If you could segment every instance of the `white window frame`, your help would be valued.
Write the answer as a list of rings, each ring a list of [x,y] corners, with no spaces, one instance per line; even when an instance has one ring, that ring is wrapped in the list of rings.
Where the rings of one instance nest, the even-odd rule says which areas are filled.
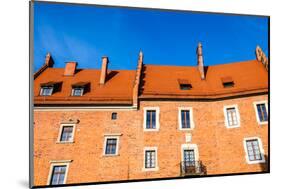
[[[103,152],[103,156],[118,156],[119,154],[119,144],[120,136],[122,135],[118,134],[108,134],[104,136],[104,141]],[[106,149],[107,139],[116,139],[116,149],[115,154],[106,154]]]
[[[230,105],[224,106],[223,110],[224,112],[224,116],[225,120],[224,120],[226,128],[236,128],[240,127],[240,116],[239,109],[237,104],[233,105]],[[227,109],[229,108],[235,108],[237,119],[238,124],[234,126],[230,126],[228,123]]]
[[[83,96],[84,92],[84,87],[72,87],[72,91],[71,96],[75,96],[74,97],[78,95],[74,95],[74,90],[77,88],[81,88],[81,92],[82,91],[80,96]]]
[[[185,161],[184,160],[184,150],[194,150],[194,154],[195,158],[194,156],[195,160],[195,164],[198,165],[196,164],[199,160],[199,152],[197,144],[182,144],[181,147],[181,162]],[[197,174],[200,170],[198,169],[196,169]]]
[[[160,127],[160,123],[159,119],[160,115],[160,108],[158,107],[144,107],[143,110],[144,114],[143,125],[144,131],[159,131]],[[146,128],[146,117],[147,119],[146,115],[148,110],[155,110],[156,112],[156,116],[155,114],[156,118],[155,117],[156,121],[155,119],[156,122],[156,128],[154,129],[150,129]]]
[[[64,175],[64,180],[63,184],[66,184],[68,174],[69,166],[69,164],[73,161],[71,160],[57,160],[53,161],[50,161],[51,165],[50,166],[47,182],[47,185],[51,185],[51,179],[52,177],[53,170],[55,166],[66,166],[65,177]],[[56,186],[54,185],[52,185],[52,186]]]
[[[183,163],[184,159],[184,150],[194,150],[195,156],[195,161],[199,161],[199,153],[197,144],[182,144],[181,147],[181,160]]]
[[[192,130],[193,130],[195,126],[193,118],[193,108],[191,107],[179,107],[178,110],[178,120],[179,130],[187,131]],[[190,128],[182,128],[182,124],[181,113],[182,110],[189,110],[190,112]]]
[[[69,123],[64,123],[60,125],[59,134],[57,139],[57,143],[74,143],[74,137],[76,128],[76,124],[71,123],[67,124]],[[68,141],[61,141],[61,137],[63,129],[63,127],[64,127],[67,126],[71,126],[73,127],[72,134],[72,138]]]
[[[259,118],[257,107],[258,104],[265,104],[266,109],[267,113],[268,116],[268,105],[267,101],[255,101],[257,102],[253,102],[254,107],[256,116],[257,123],[260,125],[268,124],[268,121],[260,121]]]
[[[244,148],[245,152],[245,158],[247,163],[250,164],[264,163],[265,162],[264,151],[261,139],[258,137],[247,137],[249,138],[244,138],[243,143]],[[254,140],[252,139],[256,139],[258,140],[259,148],[261,156],[261,157],[263,159],[259,160],[250,161],[249,158],[247,146],[247,140]]]
[[[157,171],[159,170],[158,163],[158,151],[157,147],[144,147],[143,154],[143,166],[142,171]],[[155,152],[155,167],[153,168],[146,168],[145,165],[146,162],[145,161],[146,151],[151,151],[149,150],[154,150]]]
[[[54,86],[41,86],[40,91],[40,96],[51,96],[52,95],[54,90]],[[51,94],[49,95],[43,95],[43,88],[47,88],[45,87],[51,87],[52,89],[51,90]]]

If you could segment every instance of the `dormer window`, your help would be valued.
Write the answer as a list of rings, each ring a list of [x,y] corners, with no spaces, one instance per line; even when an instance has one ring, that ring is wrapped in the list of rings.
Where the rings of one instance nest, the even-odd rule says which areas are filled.
[[[41,84],[41,88],[40,93],[41,96],[50,96],[57,91],[59,91],[61,86],[62,82],[47,82],[49,83],[45,83]]]
[[[51,96],[53,91],[53,86],[44,86],[46,87],[41,87],[41,90],[40,95],[43,96]]]
[[[221,78],[222,82],[224,88],[229,88],[234,87],[234,82],[232,78],[230,77],[223,77],[225,78]]]
[[[191,83],[187,80],[180,79],[178,80],[179,84],[180,90],[190,90],[192,87]]]
[[[76,83],[72,85],[72,91],[71,95],[74,96],[83,96],[89,89],[89,87],[90,83],[88,82],[78,82],[80,83]]]
[[[83,94],[84,88],[82,87],[74,87],[72,90],[72,96],[82,96]]]

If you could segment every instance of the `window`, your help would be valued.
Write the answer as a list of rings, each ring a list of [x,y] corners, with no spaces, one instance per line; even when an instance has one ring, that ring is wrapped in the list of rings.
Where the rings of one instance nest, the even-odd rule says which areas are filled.
[[[183,174],[190,174],[199,173],[203,171],[199,159],[199,155],[198,148],[196,144],[182,144],[181,149],[181,170]]]
[[[76,87],[72,89],[72,96],[82,96],[83,94],[84,88],[82,87]]]
[[[59,135],[58,139],[58,143],[62,143],[73,142],[74,138],[74,136],[75,124],[61,124],[60,132]]]
[[[53,86],[44,86],[46,87],[41,87],[41,90],[40,95],[43,96],[48,96],[52,95],[53,90]]]
[[[104,150],[104,154],[102,155],[109,156],[113,156],[118,155],[118,148],[119,136],[117,136],[117,133],[115,136],[109,135],[105,137]]]
[[[184,79],[178,79],[179,87],[180,85],[180,90],[189,90],[193,87],[192,86],[188,80]]]
[[[193,164],[191,163],[199,160],[199,157],[198,148],[196,144],[182,144],[181,149],[182,147],[182,161],[186,162],[190,162],[188,163]]]
[[[223,77],[222,79],[221,77],[222,83],[224,88],[229,88],[234,87],[234,82],[232,78],[230,77]]]
[[[256,163],[260,163],[265,162],[263,149],[262,147],[261,140],[259,138],[255,137],[251,138],[248,138],[244,139],[244,146],[246,154],[246,160],[249,164]]]
[[[108,138],[106,144],[106,149],[105,154],[116,154],[117,139],[115,138]]]
[[[50,161],[51,164],[48,177],[47,184],[48,185],[55,185],[66,184],[68,170],[70,162],[72,162],[72,160],[54,160]]]
[[[193,115],[192,108],[188,108],[180,107],[179,110],[178,117],[179,125],[179,129],[182,130],[189,130],[194,128],[193,117]]]
[[[234,86],[234,82],[233,81],[231,82],[227,82],[223,83],[224,88],[230,88]]]
[[[86,93],[90,91],[90,82],[78,82],[73,84],[72,85],[72,91],[71,95],[74,96],[82,96]]]
[[[65,183],[66,167],[68,166],[64,165],[59,165],[61,166],[53,166],[53,169],[51,178],[50,185],[56,185],[63,184]]]
[[[155,168],[155,150],[148,150],[146,151],[145,152],[145,168]]]
[[[185,149],[183,153],[184,153],[184,161],[186,166],[195,166],[195,154],[194,149]]]
[[[143,171],[154,171],[158,170],[157,155],[157,147],[146,147],[144,150],[144,166]]]
[[[57,82],[56,80],[56,82],[52,81],[45,83],[41,83],[40,86],[41,86],[40,93],[41,96],[50,96],[54,93],[60,91],[61,91],[62,82],[60,81]]]
[[[146,128],[149,129],[155,129],[156,127],[156,111],[154,110],[147,110],[146,115],[147,119],[146,120]]]
[[[254,102],[255,109],[257,122],[260,124],[267,124],[268,122],[268,115],[267,106],[267,102],[263,101],[261,102]]]
[[[159,109],[158,107],[152,108],[147,107],[145,108],[144,109],[144,130],[147,131],[158,131],[159,129]]]
[[[191,84],[180,84],[180,89],[183,90],[190,90],[192,88]]]
[[[240,127],[240,118],[238,110],[238,106],[237,105],[233,105],[231,106],[225,106],[224,108],[225,124],[227,128],[231,128]]]
[[[111,119],[114,120],[118,119],[117,118],[117,113],[115,112],[114,111],[111,115]]]

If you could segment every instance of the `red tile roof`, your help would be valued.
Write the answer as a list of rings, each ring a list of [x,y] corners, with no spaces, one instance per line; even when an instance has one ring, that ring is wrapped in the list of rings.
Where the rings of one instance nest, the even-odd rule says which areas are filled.
[[[206,79],[202,81],[197,67],[183,66],[170,66],[148,65],[143,65],[142,74],[142,80],[140,84],[140,91],[139,98],[143,99],[152,98],[173,98],[177,99],[184,98],[205,98],[210,99],[244,94],[248,94],[262,92],[268,92],[268,73],[261,62],[254,60],[249,61],[212,66],[206,67]],[[133,98],[133,88],[136,75],[136,70],[123,70],[109,71],[105,85],[99,85],[100,74],[100,70],[88,69],[82,69],[77,71],[74,76],[64,76],[64,68],[53,68],[49,67],[37,76],[34,81],[34,105],[48,104],[132,104]],[[50,82],[62,82],[61,90],[49,96],[40,96],[40,88],[41,84]],[[81,82],[90,82],[90,91],[86,93],[82,96],[76,97],[71,96],[72,85]],[[231,78],[234,82],[234,87],[224,88],[221,80],[225,78]],[[186,81],[193,86],[190,90],[181,90],[179,86],[179,81]]]
[[[109,71],[106,83],[103,85],[99,85],[100,74],[100,70],[88,69],[78,70],[74,76],[64,76],[64,68],[47,68],[40,76],[35,79],[34,84],[34,98],[35,104],[100,104],[107,103],[118,104],[132,104],[132,96],[133,84],[135,75],[135,71],[123,70]],[[50,96],[40,96],[40,85],[43,83],[47,83],[51,81],[54,82],[58,81],[62,81],[62,86],[60,91],[54,93]],[[71,96],[72,85],[81,82],[90,82],[90,91],[86,93],[82,96],[76,97]]]
[[[169,66],[147,65],[144,68],[144,81],[143,90],[140,98],[211,98],[222,97],[230,95],[267,91],[268,89],[268,73],[262,64],[255,60],[210,66],[206,69],[206,76],[205,80],[201,80],[199,72],[197,67],[183,66]],[[187,80],[192,86],[192,90],[180,90],[178,80]],[[222,78],[232,78],[234,82],[234,87],[228,88],[224,88],[222,84]]]

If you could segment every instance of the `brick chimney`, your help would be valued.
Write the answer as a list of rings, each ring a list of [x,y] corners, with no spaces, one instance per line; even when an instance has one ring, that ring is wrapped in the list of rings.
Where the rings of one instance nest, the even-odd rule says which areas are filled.
[[[49,68],[53,67],[54,63],[54,62],[50,53],[47,53],[45,59],[45,61],[43,65],[38,71],[34,73],[34,79],[35,79],[44,71],[48,68]]]
[[[106,80],[108,65],[109,61],[108,57],[104,56],[102,58],[102,65],[100,77],[100,84],[103,84],[101,85],[105,84]]]
[[[67,62],[65,68],[64,72],[64,76],[74,76],[75,72],[76,72],[77,62]]]
[[[135,79],[133,89],[133,107],[137,108],[138,104],[139,87],[140,85],[141,75],[143,64],[143,54],[141,50],[139,53],[138,63],[136,71]]]
[[[202,45],[199,41],[198,45],[196,53],[197,53],[197,61],[198,71],[199,69],[201,79],[204,80],[205,78],[204,67],[203,60]]]
[[[259,46],[257,46],[255,52],[257,61],[261,62],[264,66],[267,71],[268,71],[268,60],[265,54]]]

